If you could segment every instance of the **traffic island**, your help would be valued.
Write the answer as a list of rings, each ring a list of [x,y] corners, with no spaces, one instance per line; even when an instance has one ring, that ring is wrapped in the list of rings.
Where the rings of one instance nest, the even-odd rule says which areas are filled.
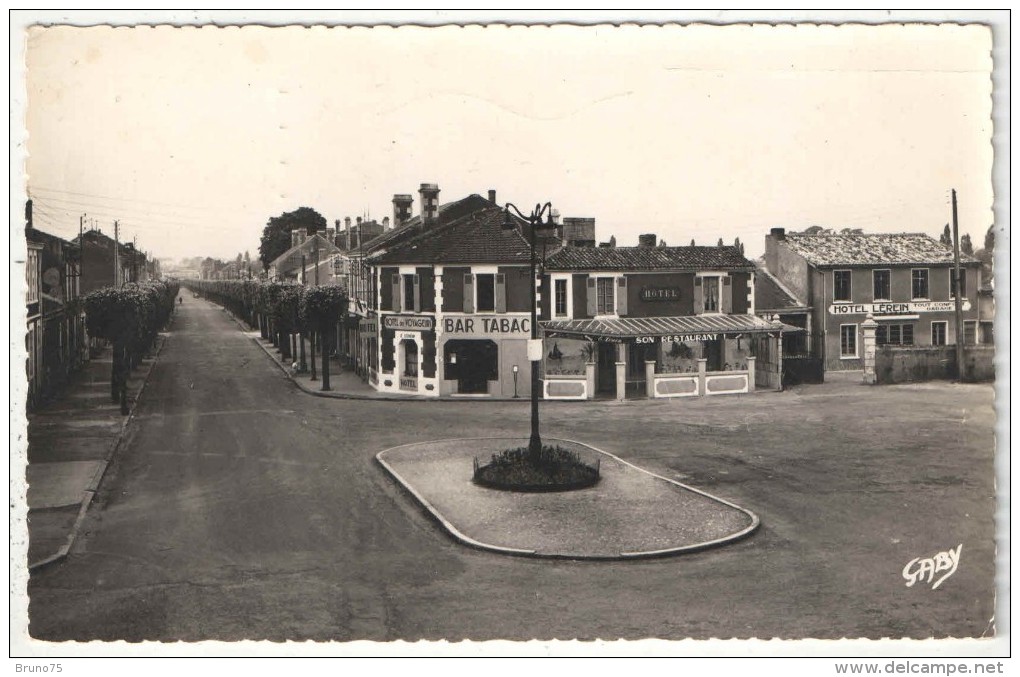
[[[581,559],[626,559],[688,553],[733,542],[754,533],[760,521],[754,513],[724,500],[640,468],[609,453],[575,441],[546,438],[600,468],[600,481],[589,488],[563,492],[514,492],[489,489],[471,480],[474,459],[488,458],[509,447],[527,445],[527,439],[473,438],[422,442],[391,448],[378,453],[376,459],[455,539],[467,545],[501,553],[535,557]]]

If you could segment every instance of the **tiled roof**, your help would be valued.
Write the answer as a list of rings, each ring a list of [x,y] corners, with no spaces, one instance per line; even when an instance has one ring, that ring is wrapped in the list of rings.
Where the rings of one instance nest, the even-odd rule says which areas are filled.
[[[809,263],[820,266],[898,264],[952,264],[954,259],[953,250],[928,235],[921,233],[875,234],[824,234],[812,235],[789,233],[784,238],[790,249],[804,257]],[[975,263],[977,259],[961,253],[961,263]]]
[[[384,249],[391,248],[416,236],[422,234],[422,220],[420,214],[410,219],[398,228],[385,232],[364,244],[364,252],[370,253]],[[433,228],[449,223],[473,212],[491,208],[493,204],[478,194],[472,194],[464,198],[440,205],[437,211],[436,223]]]
[[[756,311],[772,311],[781,312],[787,310],[798,310],[806,308],[806,304],[796,298],[792,292],[770,273],[762,267],[758,267],[755,275],[754,302]]]
[[[289,249],[271,262],[270,267],[275,267],[278,275],[285,274],[295,269],[301,269],[301,258],[303,254],[307,256],[306,263],[313,263],[314,251],[318,249],[320,258],[325,258],[342,251],[321,235],[317,233],[306,238],[304,242]]]
[[[488,207],[470,213],[444,225],[436,225],[431,228],[375,257],[373,262],[377,264],[406,264],[421,263],[436,264],[529,263],[530,251],[528,242],[518,229],[503,230],[504,212],[498,206],[488,203]]]
[[[689,247],[564,247],[547,259],[545,270],[688,270],[692,271],[709,270],[753,270],[753,264],[741,254],[737,248],[732,246],[693,246]]]

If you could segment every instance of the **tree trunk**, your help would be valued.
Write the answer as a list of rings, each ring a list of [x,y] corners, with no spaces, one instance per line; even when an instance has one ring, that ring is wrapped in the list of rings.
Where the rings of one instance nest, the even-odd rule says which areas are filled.
[[[313,381],[317,380],[316,367],[316,332],[313,330],[310,334],[310,347],[311,357],[310,362],[311,372],[310,379]]]
[[[331,350],[331,324],[325,324],[323,328],[322,353],[322,382],[321,391],[327,391],[331,390],[330,385],[330,376],[329,357]]]
[[[301,332],[299,335],[299,369],[302,374],[307,371],[306,351],[305,344],[305,332]]]
[[[121,340],[114,340],[111,345],[112,360],[111,377],[111,400],[116,403],[119,399],[120,365],[122,346]]]

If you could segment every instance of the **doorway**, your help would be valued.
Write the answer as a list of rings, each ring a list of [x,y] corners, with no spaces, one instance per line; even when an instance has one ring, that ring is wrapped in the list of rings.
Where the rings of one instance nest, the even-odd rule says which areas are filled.
[[[451,340],[446,343],[444,349],[444,357],[446,378],[458,381],[457,392],[460,394],[488,394],[488,381],[498,380],[498,348],[495,342],[488,340]]]
[[[703,343],[704,347],[704,356],[706,359],[706,371],[711,372],[715,372],[722,371],[723,362],[722,360],[723,352],[722,343],[724,339],[719,337],[719,339],[706,341]]]
[[[598,351],[597,366],[597,380],[596,389],[598,393],[611,393],[615,395],[616,391],[616,375],[617,345],[612,343],[600,343],[597,344]]]

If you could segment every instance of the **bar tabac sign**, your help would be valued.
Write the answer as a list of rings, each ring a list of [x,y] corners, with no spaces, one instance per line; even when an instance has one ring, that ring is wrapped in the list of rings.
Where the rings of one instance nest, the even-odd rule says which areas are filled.
[[[940,312],[955,312],[955,301],[921,301],[919,302],[900,303],[888,302],[866,303],[843,303],[830,305],[829,313],[835,315],[871,314],[875,316],[884,315],[891,315]],[[967,311],[972,307],[969,301],[964,300],[961,304],[962,310]]]
[[[390,330],[401,331],[415,331],[419,332],[432,330],[434,327],[434,318],[429,316],[388,315],[383,317],[383,327]]]

